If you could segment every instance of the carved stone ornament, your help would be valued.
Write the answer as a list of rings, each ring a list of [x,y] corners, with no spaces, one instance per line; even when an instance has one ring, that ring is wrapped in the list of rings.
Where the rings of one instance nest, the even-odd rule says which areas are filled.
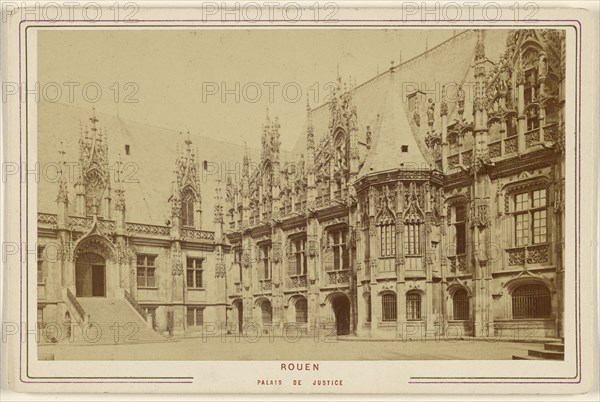
[[[488,226],[490,222],[489,209],[488,205],[480,205],[472,208],[471,209],[470,225],[473,229],[473,227],[483,228]]]
[[[215,264],[215,278],[225,278],[226,274],[226,271],[225,264],[221,262]]]
[[[183,275],[183,266],[182,255],[180,250],[175,250],[172,254],[171,258],[172,262],[172,272],[171,272],[173,276],[179,276]]]

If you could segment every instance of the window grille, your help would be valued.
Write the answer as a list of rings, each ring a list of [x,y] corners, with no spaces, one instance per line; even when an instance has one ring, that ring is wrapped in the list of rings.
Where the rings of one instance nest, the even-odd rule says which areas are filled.
[[[406,308],[407,320],[421,320],[421,295],[415,292],[411,292],[406,295]]]
[[[464,289],[459,289],[454,293],[453,298],[453,320],[468,320],[469,316],[469,297],[467,291]]]
[[[551,294],[548,288],[541,284],[530,284],[521,286],[515,289],[512,294],[512,314],[513,318],[543,318],[550,317],[552,312],[551,299]]]
[[[308,321],[308,315],[307,300],[304,298],[298,298],[295,303],[296,322],[299,323],[307,323]]]
[[[397,321],[397,311],[396,296],[395,294],[387,293],[382,296],[382,321]]]

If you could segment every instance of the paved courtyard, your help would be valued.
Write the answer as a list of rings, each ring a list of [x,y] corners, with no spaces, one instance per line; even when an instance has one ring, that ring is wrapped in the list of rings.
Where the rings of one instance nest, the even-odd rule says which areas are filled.
[[[423,360],[456,359],[478,360],[485,359],[511,359],[513,354],[526,355],[528,349],[542,349],[542,344],[499,341],[471,340],[453,341],[449,340],[405,341],[368,341],[349,339],[331,339],[327,340],[305,337],[292,341],[281,338],[271,338],[265,337],[252,342],[246,339],[229,336],[225,338],[218,337],[206,338],[187,338],[160,343],[96,345],[46,344],[39,346],[40,358],[53,358],[57,360]]]

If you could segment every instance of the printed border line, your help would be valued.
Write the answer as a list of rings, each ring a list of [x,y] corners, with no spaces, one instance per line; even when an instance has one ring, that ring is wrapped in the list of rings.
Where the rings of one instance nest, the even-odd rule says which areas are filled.
[[[100,20],[94,22],[95,24],[99,22],[109,22],[112,24],[103,24],[91,26],[70,24],[66,25],[31,25],[25,28],[25,32],[30,28],[58,28],[65,27],[96,28],[125,27],[134,28],[157,27],[170,28],[174,27],[211,28],[216,28],[225,29],[239,26],[230,25],[194,24],[190,25],[184,24],[157,25],[151,24],[134,25],[128,24],[114,24],[114,20]],[[576,351],[577,364],[576,367],[577,373],[575,377],[532,377],[530,378],[570,379],[575,378],[580,375],[581,363],[581,350],[580,346],[581,342],[580,333],[577,329],[581,328],[581,310],[578,308],[580,304],[576,304],[576,320],[580,328],[576,328],[577,334]],[[293,25],[292,27],[330,28],[351,27],[365,28],[374,27],[386,27],[386,25],[367,25],[353,24],[335,25],[325,24],[321,25],[316,22],[313,24],[305,24]],[[164,377],[29,377],[29,362],[27,358],[26,365],[28,378],[36,379],[41,378],[55,378],[59,379],[74,378],[96,379],[103,378],[111,379],[116,378],[124,378],[159,379]],[[336,20],[340,22],[376,22],[403,23],[407,21],[414,22],[419,22],[419,20],[396,20],[392,19],[386,20],[356,19],[358,20]],[[22,60],[21,53],[21,27],[24,22],[38,22],[47,23],[47,21],[37,20],[24,20],[20,22],[19,41],[19,73],[20,79],[22,74],[21,61]],[[580,169],[581,161],[578,157],[577,184],[577,206],[581,208],[580,189],[581,173]],[[579,250],[580,222],[580,218],[579,209],[576,209],[576,220],[578,223],[576,231],[575,245],[576,250]],[[577,22],[581,31],[581,21],[577,20],[561,20],[533,19],[527,23],[542,22]],[[181,22],[204,22],[201,20],[183,20],[138,20],[135,22],[170,22],[174,23]],[[477,27],[484,27],[489,29],[489,24],[471,24],[469,25],[451,25],[454,27],[464,27],[468,28]],[[23,316],[22,299],[23,270],[21,268],[20,275],[21,290],[20,311],[21,321]],[[402,25],[392,24],[388,26],[394,28],[407,27],[423,27],[422,23],[420,24],[404,24]],[[501,24],[499,25],[495,24],[494,27],[520,27],[514,20],[499,20],[497,21],[514,22],[509,25]],[[20,140],[19,142],[22,149],[22,109],[20,101],[19,109],[20,123]],[[574,25],[557,25],[560,27],[574,27],[577,35],[579,35],[579,53],[581,53],[581,36]],[[22,378],[22,344],[21,342],[20,353],[20,380],[24,382]],[[19,215],[22,221],[22,186],[20,186],[19,194],[21,203]],[[579,278],[580,279],[581,274],[578,255],[576,252],[576,265]],[[274,25],[270,24],[262,24],[258,25],[246,25],[249,27],[273,27]],[[28,102],[26,98],[26,130],[28,133]],[[491,379],[518,378],[527,378],[525,377],[482,377]],[[454,378],[452,377],[410,377],[415,379],[440,378]],[[448,382],[433,382],[409,381],[409,383],[450,383]],[[26,302],[26,313],[29,314],[29,301],[27,297]],[[28,223],[29,217],[27,213],[26,218],[26,232],[28,236]],[[29,339],[26,338],[27,348],[27,357],[29,357]],[[194,377],[165,377],[176,379],[186,379]],[[578,79],[581,77],[581,58],[579,61],[579,74]],[[581,154],[581,142],[577,140],[579,154]],[[25,269],[28,265],[28,254],[25,255]],[[581,123],[581,109],[578,107],[579,121]],[[578,140],[580,135],[580,123],[577,127]],[[26,268],[26,279],[28,284],[29,271]],[[580,280],[576,276],[576,285],[580,287]],[[26,147],[26,159],[28,162],[29,151]],[[484,383],[514,383],[512,382],[481,382]],[[25,47],[27,51],[27,35],[25,33]],[[29,210],[28,198],[26,198],[26,210]],[[580,106],[581,98],[581,91],[579,91],[579,103],[577,106]],[[283,20],[273,20],[272,22],[290,22]],[[276,27],[288,27],[291,25],[275,25]],[[29,189],[27,178],[26,179],[26,193]],[[88,22],[84,20],[74,20],[73,22]],[[233,23],[245,21],[234,20],[229,22]],[[20,233],[20,239],[22,244],[22,227]],[[578,291],[578,300],[581,301],[581,295]],[[571,382],[549,382],[552,383],[573,383]],[[581,86],[581,80],[578,80],[579,89]],[[86,382],[66,382],[69,383],[88,383]],[[481,22],[485,20],[472,20],[475,22]],[[18,97],[22,102],[22,93]],[[20,162],[22,163],[22,156],[20,152]],[[546,382],[530,382],[542,384]],[[27,63],[25,69],[27,77]],[[26,287],[26,294],[30,290]],[[156,382],[142,382],[145,383],[158,383]],[[21,249],[21,262],[23,252]],[[25,58],[27,61],[27,53],[26,51]],[[22,170],[20,174],[22,181]],[[526,382],[515,382],[518,383],[528,383]],[[59,382],[49,382],[52,383],[61,383]],[[26,135],[26,144],[28,139]]]
[[[158,380],[187,380],[185,381],[96,381],[92,382],[82,381],[69,381],[65,382],[57,381],[24,381],[22,377],[22,355],[20,359],[20,381],[27,383],[85,383],[140,384],[152,383],[163,384],[192,384],[195,377],[161,376],[152,377],[138,376],[107,377],[97,376],[50,377],[32,376],[29,375],[29,358],[31,357],[29,351],[29,337],[25,336],[26,350],[26,375],[28,379],[102,379],[145,380],[149,379]],[[28,135],[29,133],[29,107],[28,96],[25,99],[25,132],[26,130],[25,143],[26,162],[28,165],[29,159]],[[26,319],[29,315],[29,256],[27,252],[25,255],[26,287]],[[25,81],[27,86],[28,73],[27,32],[29,28],[37,29],[37,26],[26,26],[24,35],[25,43]],[[20,102],[19,106],[20,128],[20,147],[22,150],[22,105],[22,92],[19,96]],[[21,74],[22,73],[21,62],[22,58],[21,51],[21,29],[19,32],[19,82],[23,82]],[[26,205],[26,211],[29,211],[29,185],[28,176],[26,176],[26,197],[25,201]],[[26,238],[29,239],[29,212],[25,214],[26,225]],[[22,193],[20,185],[20,215],[21,217]],[[22,307],[22,292],[21,295],[21,322],[23,322]],[[21,267],[21,291],[22,289],[22,277],[23,267]],[[22,233],[19,240],[23,244]],[[22,354],[22,342],[20,342],[20,350]],[[22,260],[22,249],[21,251],[21,262]],[[19,163],[22,165],[22,158]],[[20,174],[22,177],[22,170]]]

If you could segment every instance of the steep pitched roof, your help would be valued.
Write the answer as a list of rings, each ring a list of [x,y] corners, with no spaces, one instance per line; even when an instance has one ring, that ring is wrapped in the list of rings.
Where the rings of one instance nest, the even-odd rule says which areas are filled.
[[[114,174],[120,156],[124,170],[123,174],[126,203],[126,220],[134,222],[163,225],[170,214],[170,206],[168,200],[171,195],[171,183],[175,178],[176,145],[181,140],[178,131],[146,125],[122,119],[116,116],[96,112],[99,128],[107,133],[108,141],[109,166],[113,196],[115,187]],[[73,215],[75,206],[75,175],[79,154],[79,143],[80,123],[86,124],[92,109],[57,103],[41,102],[38,106],[38,130],[37,157],[41,173],[37,188],[38,212],[55,213],[58,183],[55,179],[56,163],[61,160],[58,151],[62,141],[67,165],[72,166],[68,180],[69,211]],[[220,141],[201,136],[194,132],[190,134],[193,148],[198,148],[198,156],[202,173],[201,190],[203,217],[203,228],[210,230],[213,226],[214,196],[218,178],[225,180],[224,172],[235,173],[240,178],[244,146]],[[260,151],[253,149],[248,149],[249,156],[255,161],[260,159]],[[129,145],[130,155],[125,154],[125,144]],[[207,169],[203,169],[203,161],[208,161]]]
[[[406,114],[400,94],[396,89],[396,76],[399,72],[390,72],[389,77],[389,91],[384,95],[385,100],[382,108],[379,123],[375,126],[373,143],[358,177],[373,173],[385,171],[401,167],[420,168],[429,166],[429,162],[422,151],[423,146],[418,144],[418,140],[415,136]],[[406,153],[401,149],[406,146]]]
[[[448,123],[458,118],[457,113],[456,92],[459,85],[465,85],[468,94],[474,81],[472,67],[477,39],[476,31],[467,29],[437,46],[405,62],[394,68],[396,76],[394,88],[390,85],[390,69],[369,80],[350,89],[357,111],[357,121],[359,141],[364,143],[368,125],[372,130],[385,120],[384,110],[392,110],[384,105],[388,94],[398,94],[407,116],[409,116],[406,96],[416,89],[423,91],[427,99],[431,97],[436,104],[434,128],[439,134],[441,127],[439,112],[441,86],[446,85],[448,100]],[[486,56],[492,60],[497,60],[504,48],[508,30],[486,30],[484,37]],[[329,133],[329,102],[312,110],[312,116],[316,143]],[[415,136],[416,143],[426,160],[430,159],[429,151],[423,142],[428,126],[425,118],[421,116],[423,121],[419,127],[409,117],[408,121]],[[301,154],[306,146],[305,128],[294,146],[294,153]],[[469,116],[472,109],[472,97],[467,95],[465,102],[465,115]]]

